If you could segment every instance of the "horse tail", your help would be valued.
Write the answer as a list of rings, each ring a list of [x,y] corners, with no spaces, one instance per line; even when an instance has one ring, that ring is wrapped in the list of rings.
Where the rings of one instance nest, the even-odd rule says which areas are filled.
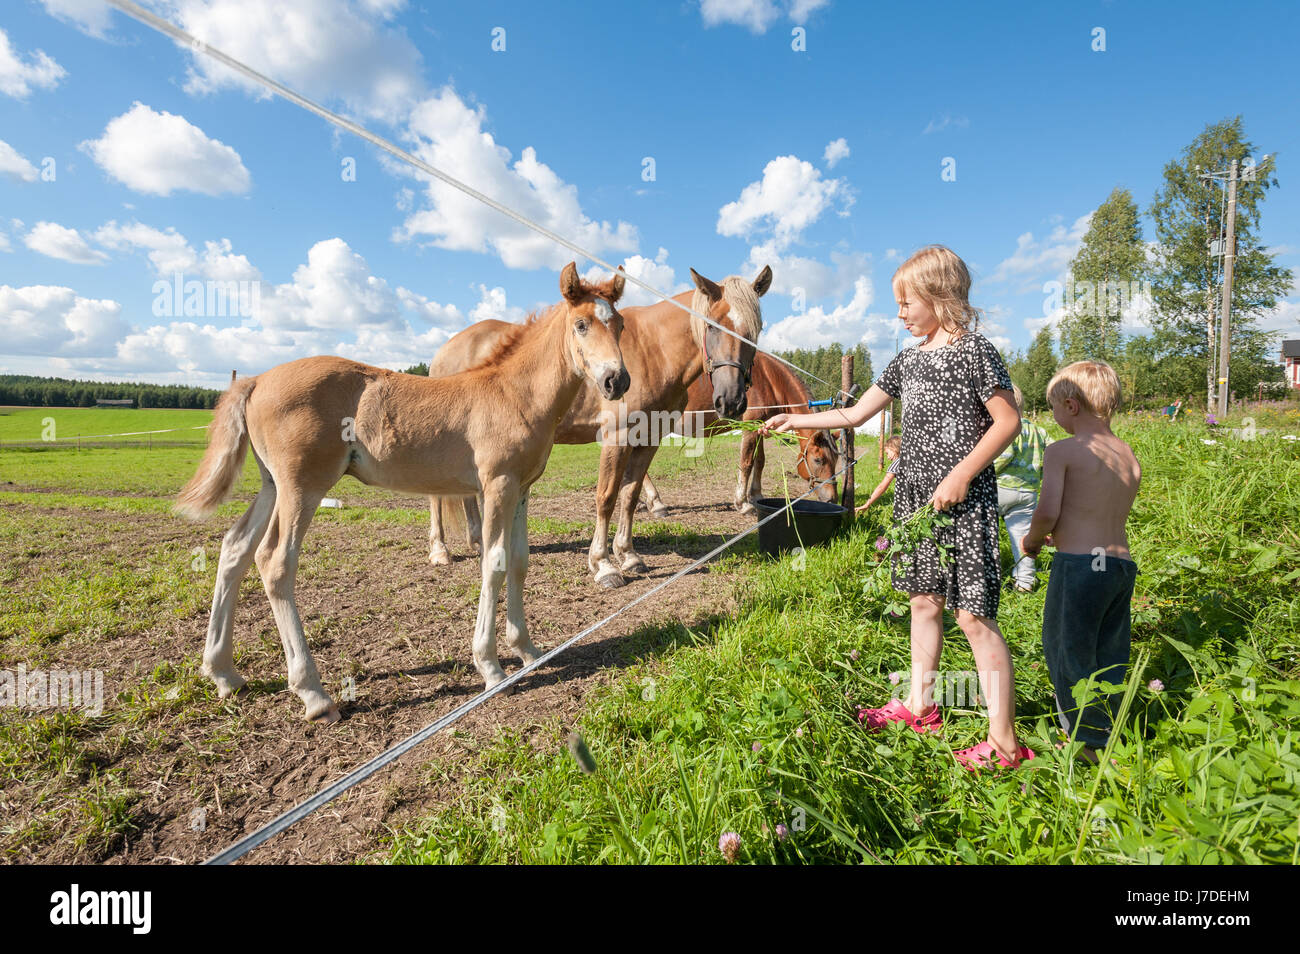
[[[256,376],[235,381],[218,401],[213,419],[208,430],[208,446],[196,473],[179,493],[174,509],[189,519],[200,520],[209,516],[227,497],[241,473],[249,444],[249,438],[246,421],[246,403],[256,384]]]
[[[443,531],[443,540],[449,540],[463,537],[467,532],[467,521],[465,516],[464,503],[467,498],[441,496],[436,499]]]

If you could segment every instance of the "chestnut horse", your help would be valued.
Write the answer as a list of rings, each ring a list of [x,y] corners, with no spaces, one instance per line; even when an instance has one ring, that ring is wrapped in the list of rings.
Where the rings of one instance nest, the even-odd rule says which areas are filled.
[[[811,393],[803,381],[786,365],[761,352],[756,355],[752,370],[752,380],[748,393],[748,408],[742,420],[766,420],[780,413],[807,414]],[[822,502],[835,502],[837,498],[836,474],[839,467],[839,455],[834,438],[829,430],[795,429],[800,445],[795,470]],[[755,431],[746,431],[741,442],[741,453],[733,504],[742,513],[754,512],[754,502],[762,497],[762,473],[765,461],[764,443]],[[708,380],[701,376],[690,388],[683,433],[694,436],[725,431],[714,409]],[[654,518],[664,518],[670,512],[647,473],[643,483],[646,506]]]
[[[624,287],[622,274],[600,285],[584,282],[571,262],[560,275],[561,302],[513,329],[479,367],[448,378],[434,379],[407,375],[332,356],[305,357],[233,383],[218,404],[210,430],[210,443],[197,472],[178,497],[177,510],[195,520],[210,515],[238,481],[250,442],[263,484],[251,506],[223,539],[202,670],[225,697],[246,684],[233,665],[232,630],[240,582],[255,558],[276,621],[287,659],[289,687],[303,700],[308,720],[337,720],[338,708],[323,687],[304,635],[294,595],[302,539],[323,497],[342,476],[351,475],[366,484],[422,495],[482,495],[485,549],[472,653],[475,665],[489,688],[505,678],[496,653],[495,616],[502,583],[507,582],[506,641],[526,664],[540,656],[527,634],[522,590],[528,562],[527,507],[529,488],[545,469],[556,428],[586,380],[610,401],[622,396],[630,384],[619,346],[623,318],[614,307]]]
[[[680,419],[691,385],[704,374],[711,383],[712,406],[719,415],[732,418],[744,412],[755,343],[763,327],[759,299],[771,285],[772,271],[766,266],[752,282],[734,275],[717,284],[691,270],[696,289],[673,298],[742,336],[729,335],[703,322],[669,302],[624,309],[622,349],[634,382],[621,403],[609,401],[593,388],[585,386],[556,432],[556,443],[583,444],[598,441],[602,444],[596,502],[596,523],[587,563],[597,583],[608,588],[625,585],[624,574],[646,572],[645,563],[633,547],[632,528],[643,477],[658,447],[657,429],[643,427],[647,419]],[[511,324],[487,319],[469,327],[448,341],[430,363],[430,375],[452,373],[473,365],[500,335],[510,332]],[[452,561],[444,540],[441,507],[431,499],[430,562],[438,566]],[[472,500],[465,501],[470,547],[476,544],[476,517]],[[609,525],[616,501],[620,507],[612,560],[609,551]]]

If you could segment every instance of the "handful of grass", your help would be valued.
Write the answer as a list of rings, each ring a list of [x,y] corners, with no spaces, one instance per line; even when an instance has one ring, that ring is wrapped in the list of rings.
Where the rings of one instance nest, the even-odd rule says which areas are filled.
[[[901,554],[904,561],[910,564],[913,554],[922,542],[932,542],[938,552],[940,566],[947,567],[951,561],[951,544],[939,542],[936,531],[950,527],[954,521],[950,514],[936,510],[930,501],[916,510],[904,520],[894,524],[887,542],[886,556]]]
[[[885,603],[884,612],[895,619],[903,617],[909,609],[908,603],[898,599],[892,587],[890,568],[892,555],[899,554],[904,565],[910,565],[914,553],[922,541],[929,541],[936,547],[941,567],[951,563],[951,544],[940,542],[936,531],[951,526],[953,518],[949,513],[936,511],[931,503],[927,503],[904,520],[894,523],[888,537],[882,536],[877,539],[876,548],[882,557],[864,581],[863,594],[866,599],[878,599]]]
[[[766,422],[762,420],[746,420],[720,419],[718,424],[746,432],[755,432],[760,430]],[[767,434],[767,438],[773,438],[787,445],[797,445],[799,441],[798,435],[787,432],[773,433]]]

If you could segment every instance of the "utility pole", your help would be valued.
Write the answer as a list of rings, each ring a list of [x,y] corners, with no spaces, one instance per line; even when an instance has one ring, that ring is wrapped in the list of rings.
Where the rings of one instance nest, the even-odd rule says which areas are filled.
[[[1236,241],[1235,236],[1236,203],[1238,174],[1238,162],[1234,158],[1229,166],[1227,215],[1224,257],[1223,286],[1219,356],[1218,392],[1218,417],[1221,421],[1227,415],[1229,390],[1228,386],[1230,347],[1230,316]]]

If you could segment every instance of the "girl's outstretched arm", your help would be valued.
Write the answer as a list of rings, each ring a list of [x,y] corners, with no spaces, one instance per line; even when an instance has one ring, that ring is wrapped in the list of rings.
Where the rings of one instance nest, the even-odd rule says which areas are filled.
[[[772,433],[783,433],[795,427],[802,429],[835,429],[849,427],[855,428],[865,423],[887,406],[893,399],[889,394],[873,384],[860,401],[848,408],[837,408],[813,414],[778,414],[767,420],[759,432],[762,437]]]
[[[864,504],[856,508],[856,512],[864,512],[879,499],[892,483],[894,479],[894,474],[887,472]]]
[[[932,499],[936,510],[944,510],[961,502],[966,498],[970,482],[1006,448],[1020,431],[1021,425],[1020,416],[1011,390],[995,389],[993,394],[985,404],[993,420],[987,431],[971,451],[939,484]]]

